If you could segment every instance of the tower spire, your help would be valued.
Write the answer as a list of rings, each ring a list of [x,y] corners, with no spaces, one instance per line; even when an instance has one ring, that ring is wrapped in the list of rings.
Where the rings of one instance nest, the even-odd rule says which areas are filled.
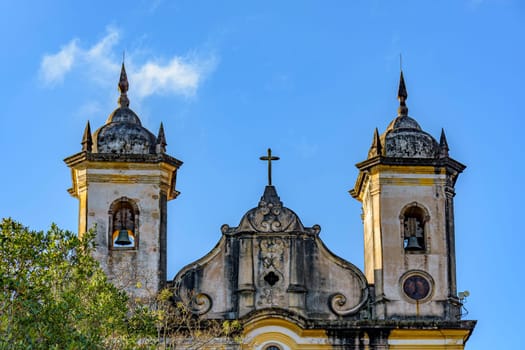
[[[404,79],[403,73],[402,69],[400,73],[400,78],[398,92],[398,99],[400,103],[400,105],[398,109],[398,116],[407,116],[408,114],[408,109],[406,106],[406,100],[408,96]]]
[[[377,128],[375,128],[372,145],[369,151],[369,159],[370,157],[381,156],[382,154],[382,148],[380,136]]]
[[[92,138],[89,121],[88,120],[84,131],[84,132],[81,144],[82,144],[82,151],[92,152],[92,147],[93,141],[92,143]]]
[[[164,153],[166,150],[166,146],[167,144],[164,131],[163,124],[161,121],[157,138],[157,140],[158,153]]]
[[[120,92],[120,96],[118,102],[122,109],[123,108],[128,108],[129,106],[129,100],[127,96],[127,92],[129,88],[129,85],[125,68],[124,62],[122,62],[120,77],[119,81],[118,86]]]
[[[440,155],[443,157],[448,157],[449,155],[449,148],[447,140],[445,134],[444,129],[442,128],[439,145],[440,143]]]

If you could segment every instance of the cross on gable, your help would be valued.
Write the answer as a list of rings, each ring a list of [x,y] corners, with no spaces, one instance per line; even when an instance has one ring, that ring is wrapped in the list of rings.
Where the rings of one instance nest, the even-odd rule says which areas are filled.
[[[268,148],[267,152],[267,156],[261,156],[259,160],[268,161],[268,185],[271,186],[272,186],[272,166],[271,164],[272,160],[279,160],[280,158],[276,156],[272,156],[271,149],[272,148]]]

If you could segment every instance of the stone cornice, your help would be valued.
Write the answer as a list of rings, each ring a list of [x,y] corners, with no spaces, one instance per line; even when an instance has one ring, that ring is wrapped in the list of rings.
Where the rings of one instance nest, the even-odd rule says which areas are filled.
[[[67,191],[74,197],[78,197],[78,193],[89,182],[116,183],[135,183],[154,184],[158,183],[166,194],[168,200],[174,199],[181,193],[175,190],[177,169],[183,164],[180,160],[165,154],[106,154],[94,153],[82,151],[63,160],[71,170],[72,182],[73,186]],[[111,173],[106,172],[111,169]]]
[[[455,321],[430,319],[406,320],[380,320],[376,319],[360,320],[346,320],[342,319],[334,320],[325,320],[313,319],[302,316],[292,311],[274,307],[260,310],[256,310],[239,319],[245,325],[255,325],[259,322],[270,318],[286,320],[291,322],[300,328],[306,330],[314,330],[318,329],[330,331],[341,331],[346,332],[360,330],[392,330],[396,329],[405,330],[465,330],[471,333],[476,325],[477,321],[473,320],[459,320]]]
[[[344,331],[358,330],[377,329],[391,330],[395,329],[410,330],[441,330],[445,329],[456,330],[467,330],[471,332],[478,321],[472,320],[459,320],[455,321],[431,319],[405,320],[380,320],[376,319],[360,320],[346,320],[342,319],[334,320],[325,320],[313,319],[302,316],[292,311],[279,308],[267,308],[269,309],[256,310],[244,316],[239,320],[244,324],[256,324],[258,321],[270,318],[276,318],[291,321],[301,328],[310,330],[319,329],[330,330],[335,331],[339,330]]]
[[[96,162],[135,163],[144,163],[148,164],[155,163],[166,163],[178,168],[183,164],[183,162],[164,153],[156,154],[121,154],[99,153],[93,153],[84,151],[73,155],[64,159],[64,161],[69,167],[73,167],[79,164],[87,161],[92,162]]]
[[[306,326],[307,328],[314,329],[319,328],[336,330],[339,329],[343,330],[354,329],[403,329],[408,330],[412,329],[425,330],[455,329],[472,331],[478,321],[472,320],[461,320],[455,321],[423,319],[421,320],[381,320],[371,319],[369,320],[337,320],[333,321],[317,320],[308,320]]]
[[[409,173],[439,173],[439,169],[444,169],[449,174],[454,175],[454,178],[466,168],[466,166],[459,162],[449,157],[435,158],[393,158],[380,156],[376,156],[356,164],[356,166],[359,170],[359,174],[353,189],[349,191],[350,195],[358,200],[362,191],[362,187],[372,171],[376,168],[382,166],[390,166],[402,168],[403,167],[412,168]],[[421,167],[421,171],[417,171],[414,167]],[[428,166],[428,170],[423,168]]]
[[[356,164],[356,167],[361,171],[367,170],[375,166],[379,165],[383,165],[416,166],[428,166],[438,168],[450,168],[460,173],[467,167],[459,162],[449,157],[437,158],[395,158],[379,156],[375,156],[364,161]]]

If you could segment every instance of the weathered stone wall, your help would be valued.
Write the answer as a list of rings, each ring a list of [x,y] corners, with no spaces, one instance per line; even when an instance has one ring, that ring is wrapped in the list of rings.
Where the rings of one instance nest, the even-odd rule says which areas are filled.
[[[160,172],[156,174],[149,171],[120,170],[118,176],[126,182],[118,183],[113,179],[106,181],[102,178],[89,181],[87,209],[87,223],[89,228],[96,226],[97,230],[97,242],[98,246],[96,252],[97,258],[108,274],[109,278],[117,284],[121,284],[134,294],[140,296],[155,295],[160,285],[164,283],[162,279],[162,271],[159,271],[160,263],[160,234],[161,230],[160,211],[160,187],[153,183],[136,183],[129,178],[136,177],[138,181],[141,176],[159,176]],[[139,209],[138,221],[139,225],[136,229],[136,249],[110,249],[111,234],[109,209],[112,203],[122,197],[126,197],[135,202]],[[107,175],[108,171],[96,169],[88,169],[88,178]]]
[[[97,227],[97,248],[96,252],[97,258],[112,280],[116,283],[131,287],[125,289],[134,290],[138,282],[142,286],[132,293],[139,296],[155,295],[160,285],[164,284],[164,271],[159,271],[160,263],[160,234],[161,230],[160,189],[156,184],[127,183],[120,184],[112,182],[98,182],[92,181],[89,186],[88,193],[88,227]],[[110,245],[111,230],[109,226],[109,216],[108,211],[112,203],[122,197],[126,197],[135,202],[139,208],[139,226],[136,230],[138,243],[136,249],[108,249]],[[135,176],[140,175],[133,171],[122,171],[121,176],[130,175]],[[99,173],[95,170],[88,170],[93,175]]]
[[[281,309],[309,318],[335,320],[341,317],[350,318],[360,318],[359,310],[366,309],[365,304],[368,300],[368,289],[365,277],[355,266],[329,252],[316,234],[297,233],[266,234],[237,234],[232,236],[225,234],[214,249],[206,256],[182,269],[174,280],[176,294],[183,299],[192,294],[201,297],[204,302],[197,307],[200,314],[210,318],[236,318],[243,317],[258,310],[273,309]]]
[[[96,249],[94,255],[108,275],[109,279],[119,286],[124,287],[133,297],[153,297],[166,283],[166,230],[167,224],[166,201],[177,193],[174,189],[176,166],[160,162],[128,162],[107,160],[101,161],[88,161],[86,153],[72,156],[70,164],[72,169],[73,187],[69,192],[80,200],[79,223],[79,234],[96,226]],[[114,204],[123,200],[131,202],[136,210],[134,235],[136,240],[133,247],[119,247],[112,244],[113,231],[111,209]]]
[[[365,271],[368,279],[373,281],[378,301],[377,316],[381,318],[426,317],[446,317],[445,306],[449,294],[448,256],[445,208],[446,198],[444,189],[447,182],[447,176],[443,169],[439,172],[430,167],[405,167],[401,168],[391,167],[384,167],[372,171],[364,187],[363,204],[363,211],[365,250]],[[412,206],[418,206],[426,215],[424,226],[425,246],[424,251],[410,252],[404,249],[404,229],[402,217],[403,210]],[[417,302],[406,295],[403,290],[403,280],[412,272],[425,276],[430,283],[431,292],[429,296]]]

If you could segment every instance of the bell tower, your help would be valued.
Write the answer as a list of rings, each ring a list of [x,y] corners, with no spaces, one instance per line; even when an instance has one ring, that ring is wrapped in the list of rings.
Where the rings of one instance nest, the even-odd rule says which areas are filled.
[[[365,272],[368,282],[374,285],[375,303],[375,317],[379,319],[413,319],[423,318],[455,321],[459,319],[461,306],[457,296],[456,277],[453,198],[455,194],[454,186],[458,176],[466,167],[450,157],[446,137],[442,130],[439,143],[429,134],[422,130],[419,124],[409,116],[406,104],[407,94],[404,78],[401,71],[398,94],[399,104],[397,117],[389,124],[382,136],[375,130],[372,144],[366,160],[357,164],[359,173],[354,189],[350,191],[351,195],[362,203],[364,228]]]
[[[96,247],[95,256],[113,283],[125,289],[134,297],[146,297],[153,296],[165,285],[166,279],[167,201],[174,199],[179,193],[175,188],[177,171],[183,162],[166,154],[166,140],[162,122],[157,137],[141,125],[140,118],[130,109],[127,94],[129,84],[123,63],[119,83],[120,96],[118,101],[119,107],[112,112],[104,125],[92,134],[88,121],[83,135],[81,152],[64,159],[72,174],[72,187],[68,191],[74,197],[79,199],[79,236],[91,228],[96,230]]]

